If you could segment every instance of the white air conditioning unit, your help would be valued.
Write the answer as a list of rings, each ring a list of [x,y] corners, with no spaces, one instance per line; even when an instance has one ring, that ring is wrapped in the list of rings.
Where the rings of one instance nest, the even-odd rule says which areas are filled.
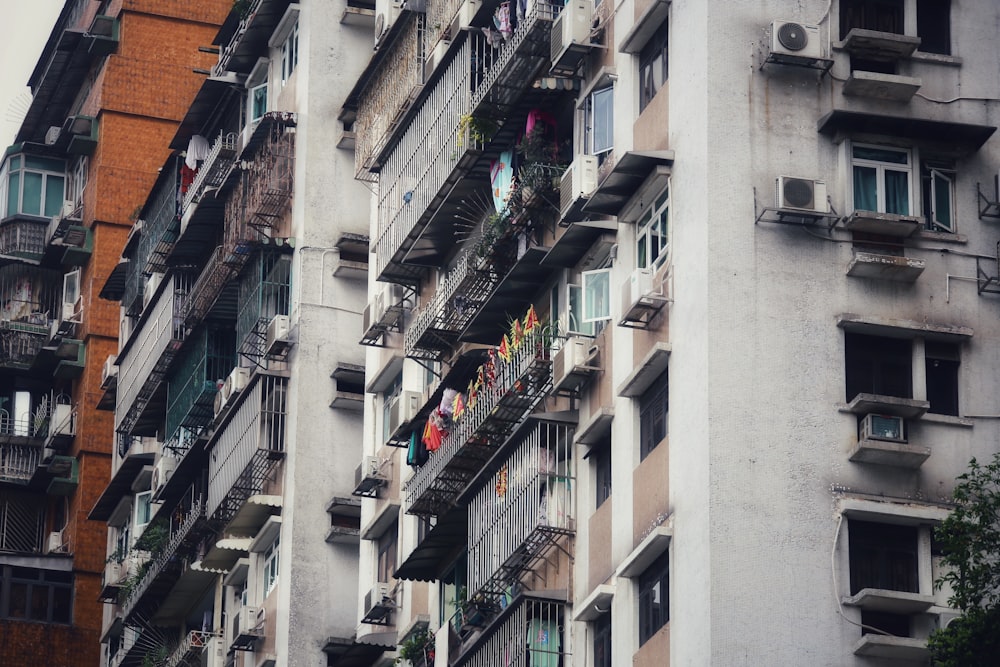
[[[50,422],[50,436],[71,436],[75,435],[75,422],[73,412],[73,407],[68,403],[57,403],[53,406],[53,410]]]
[[[633,271],[627,280],[623,283],[622,290],[622,311],[624,313],[629,311],[641,303],[647,296],[653,292],[653,270],[649,268],[641,268]]]
[[[151,489],[155,494],[164,487],[171,477],[176,468],[177,463],[177,459],[158,455],[154,465],[151,481]]]
[[[230,402],[232,398],[238,394],[246,387],[249,382],[250,376],[250,369],[242,367],[236,367],[229,375],[216,395],[215,402],[215,415],[217,416]]]
[[[590,338],[579,336],[571,336],[565,342],[553,358],[553,385],[557,388],[562,389],[576,369],[583,367],[590,367],[597,353],[597,348]]]
[[[109,387],[111,380],[117,377],[118,371],[118,367],[116,363],[116,355],[109,355],[104,363],[102,367],[101,382],[101,388],[106,389]]]
[[[372,327],[379,323],[385,311],[384,294],[380,288],[378,288],[371,301],[366,307],[363,314],[363,325],[365,334],[371,331]]]
[[[401,0],[376,0],[375,7],[375,12],[374,45],[376,49],[380,46],[385,36],[399,15],[403,4]]]
[[[279,355],[289,346],[290,321],[288,315],[275,315],[268,324],[265,341],[265,354],[269,356]]]
[[[62,130],[61,126],[50,126],[46,132],[44,139],[44,143],[47,145],[54,145],[58,140],[60,136]]]
[[[45,554],[61,553],[65,551],[64,537],[63,531],[56,531],[49,533],[46,543],[46,547]]]
[[[206,659],[206,667],[225,667],[226,659],[226,653],[224,641],[222,637],[217,636],[209,638],[204,651],[204,655]]]
[[[364,602],[364,616],[367,618],[382,615],[391,611],[392,603],[389,597],[389,584],[384,582],[379,582],[365,595]]]
[[[143,309],[147,308],[156,292],[162,278],[164,274],[156,273],[152,273],[146,280],[143,293]]]
[[[783,176],[776,177],[775,200],[777,208],[823,213],[829,213],[830,209],[825,181]]]
[[[592,27],[594,8],[594,0],[569,0],[552,23],[550,43],[550,52],[553,72],[557,74],[572,74],[591,47],[590,36]]]
[[[579,203],[582,198],[588,198],[597,187],[598,169],[598,156],[583,154],[579,154],[562,176],[560,187],[560,212],[564,218]]]
[[[938,630],[943,630],[949,626],[951,622],[962,615],[959,611],[944,611],[939,613],[938,612],[936,625]]]
[[[771,23],[769,31],[771,54],[787,57],[800,58],[804,60],[820,59],[824,57],[824,51],[820,36],[820,26],[788,21],[776,20]]]
[[[239,633],[243,635],[258,635],[262,634],[264,625],[265,615],[264,609],[250,606],[245,606],[240,609],[239,616]]]
[[[410,391],[403,391],[390,406],[388,417],[388,433],[393,434],[403,424],[414,418],[419,410],[421,405],[420,401],[421,393]]]
[[[869,439],[903,443],[907,442],[905,434],[905,422],[903,418],[895,415],[866,414],[863,419],[861,425],[860,440],[869,440]]]

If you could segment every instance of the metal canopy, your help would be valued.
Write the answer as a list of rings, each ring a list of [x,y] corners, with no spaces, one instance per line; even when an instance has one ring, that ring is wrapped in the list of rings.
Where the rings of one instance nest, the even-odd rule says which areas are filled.
[[[843,110],[833,110],[818,121],[818,131],[822,134],[833,136],[861,134],[877,134],[937,143],[958,155],[965,155],[976,151],[989,139],[996,130],[995,126],[932,120],[921,118],[889,116],[885,115]]]
[[[463,506],[454,508],[440,518],[436,524],[403,562],[393,575],[395,579],[423,581],[433,581],[439,579],[442,573],[453,561],[467,541],[467,508]]]
[[[463,341],[487,344],[496,344],[508,329],[511,318],[522,317],[535,293],[557,267],[541,264],[550,249],[535,247],[528,249],[525,254],[506,275],[470,323],[465,332],[461,337]]]
[[[131,493],[131,484],[143,466],[153,463],[154,455],[150,454],[132,454],[125,458],[90,512],[88,518],[92,520],[107,521],[121,499],[126,495]]]
[[[629,151],[619,158],[611,172],[603,179],[583,208],[586,213],[595,213],[609,215],[618,215],[627,202],[632,198],[658,165],[672,165],[674,158],[673,151],[664,150],[660,151]]]

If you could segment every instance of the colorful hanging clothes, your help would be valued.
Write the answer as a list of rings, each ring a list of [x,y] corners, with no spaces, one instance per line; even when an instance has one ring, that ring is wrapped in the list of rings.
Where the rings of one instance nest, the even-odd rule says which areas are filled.
[[[506,41],[510,39],[512,32],[512,28],[510,18],[510,11],[509,2],[502,2],[495,12],[494,17],[494,24]]]
[[[407,453],[406,463],[414,468],[418,468],[424,465],[427,461],[429,457],[428,452],[418,432],[414,431],[411,435],[410,442]]]
[[[501,153],[498,159],[491,162],[490,169],[494,207],[497,212],[501,212],[506,208],[512,185],[514,173],[513,166],[513,150],[506,150]]]
[[[525,316],[523,330],[525,334],[527,334],[534,330],[539,323],[535,310],[532,304]]]
[[[559,667],[561,644],[558,626],[554,619],[533,618],[529,623],[528,632],[528,646],[529,662],[532,667]]]
[[[433,416],[428,418],[423,434],[422,440],[428,452],[435,452],[440,448],[444,435],[441,428],[436,424]]]

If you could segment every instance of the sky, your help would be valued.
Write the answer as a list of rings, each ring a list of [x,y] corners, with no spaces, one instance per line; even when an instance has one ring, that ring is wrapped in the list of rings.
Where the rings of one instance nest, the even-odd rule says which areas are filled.
[[[65,0],[31,0],[24,2],[17,0],[0,0],[0,152],[13,141],[30,99],[27,83]]]

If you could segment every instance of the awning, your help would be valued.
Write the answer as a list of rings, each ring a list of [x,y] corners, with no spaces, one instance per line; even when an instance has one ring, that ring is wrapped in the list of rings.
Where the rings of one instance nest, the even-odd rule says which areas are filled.
[[[207,553],[200,561],[200,568],[207,571],[228,572],[240,558],[247,555],[252,539],[248,537],[240,537],[234,538],[230,537],[220,539],[209,549]]]
[[[629,201],[642,189],[646,190],[650,199],[660,192],[666,185],[668,173],[667,168],[674,162],[674,153],[670,150],[658,151],[628,151],[618,159],[613,169],[600,183],[583,208],[585,213],[621,216],[622,210]],[[635,220],[623,220],[630,222]]]
[[[563,267],[570,267],[575,266],[601,235],[607,233],[614,234],[617,230],[617,222],[612,220],[578,221],[569,226],[555,242],[546,255],[542,258],[540,263],[544,266]]]
[[[388,636],[395,633],[379,633],[375,635],[369,635],[361,639],[366,639],[370,641],[361,641],[354,638],[328,637],[322,651],[328,655],[328,664],[337,667],[370,667],[386,651],[394,650],[396,646],[393,639]]]
[[[902,117],[842,110],[833,110],[818,121],[818,132],[830,136],[840,136],[862,134],[873,134],[907,138],[915,140],[939,143],[941,149],[956,155],[965,155],[977,151],[992,135],[996,130],[995,126],[932,120],[924,118]]]
[[[128,272],[129,260],[123,257],[113,268],[99,294],[100,298],[111,301],[116,302],[120,301],[125,291],[126,276]]]
[[[131,493],[131,486],[136,476],[144,466],[152,464],[154,460],[154,453],[147,454],[131,454],[124,459],[104,490],[88,516],[89,519],[105,522],[108,520],[122,498]]]
[[[280,514],[282,506],[282,496],[275,495],[256,494],[247,499],[225,529],[225,533],[237,536],[254,538],[270,516]]]
[[[440,518],[436,524],[397,569],[393,575],[395,579],[425,581],[433,581],[439,579],[444,570],[449,567],[466,543],[467,537],[467,509],[462,507],[452,509]]]

